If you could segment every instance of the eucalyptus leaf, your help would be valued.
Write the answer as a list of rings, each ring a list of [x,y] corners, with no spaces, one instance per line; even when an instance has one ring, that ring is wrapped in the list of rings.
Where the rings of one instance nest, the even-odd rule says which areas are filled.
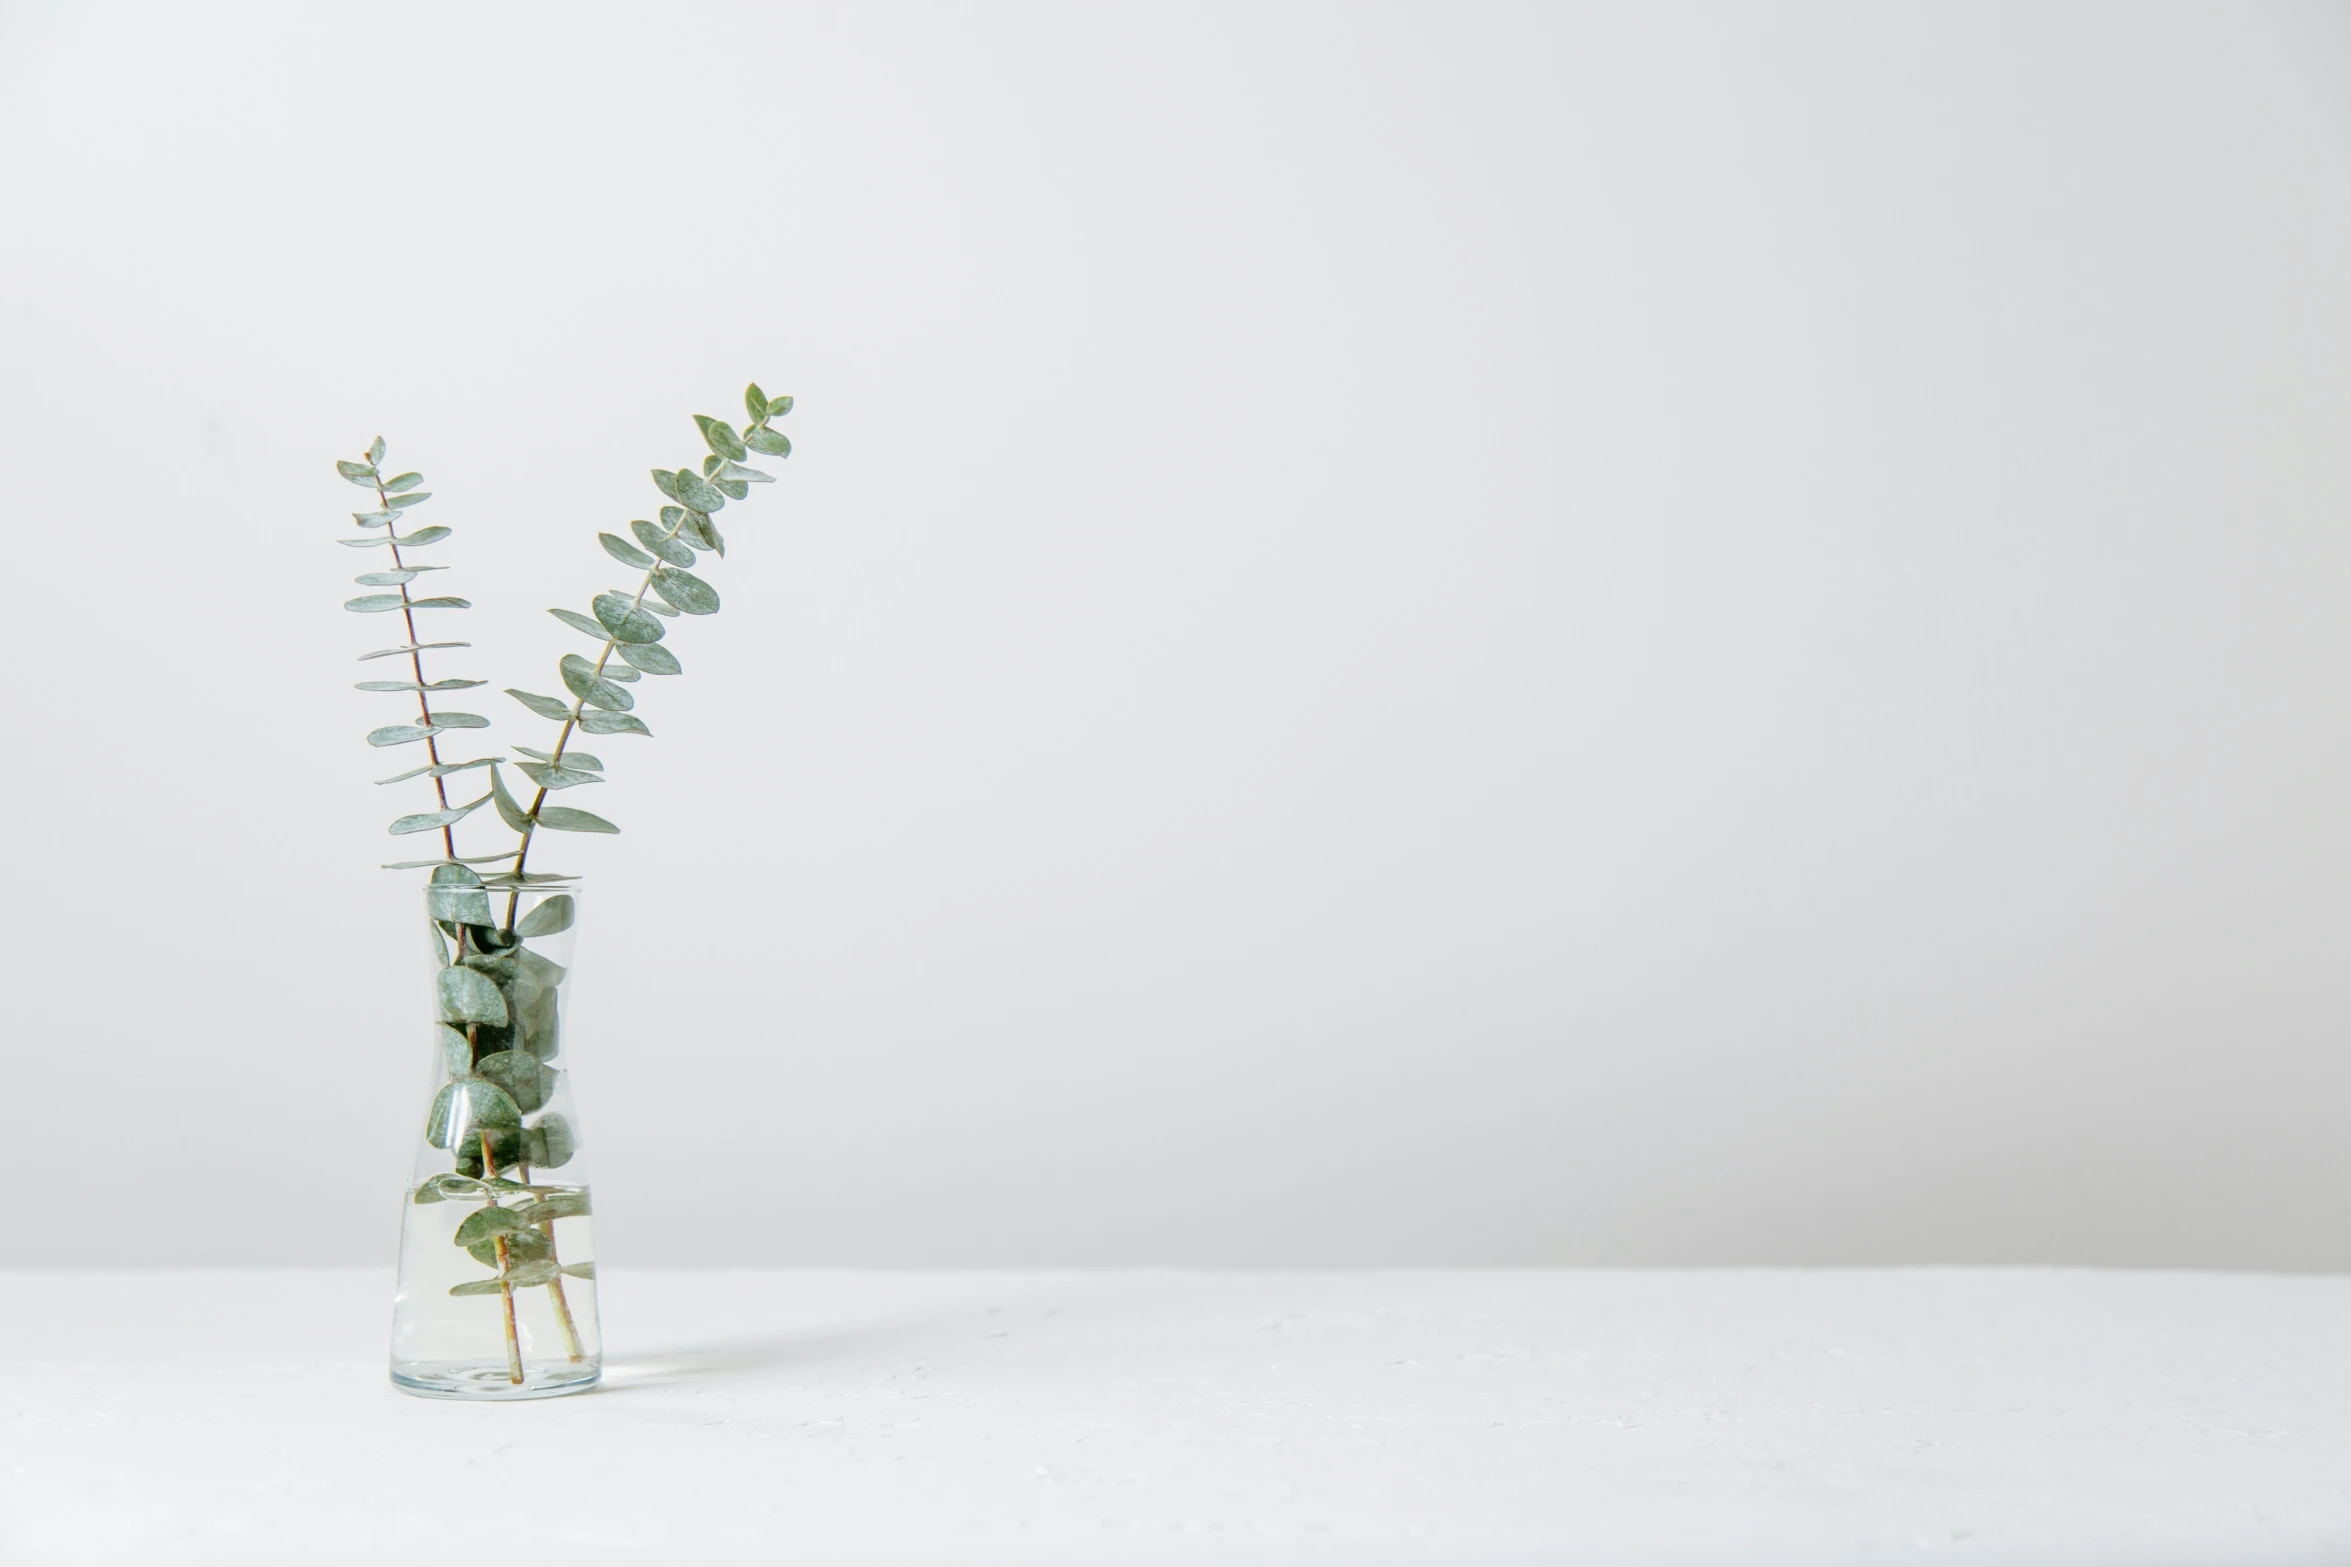
[[[383,439],[379,436],[372,441],[367,453],[367,459],[371,469],[381,462],[385,449]]]
[[[501,1230],[466,1248],[471,1256],[488,1266],[498,1266],[499,1241],[504,1241],[506,1267],[511,1271],[527,1264],[546,1260],[552,1246],[546,1234],[520,1225]],[[525,1147],[518,1147],[517,1153],[525,1152]]]
[[[679,612],[673,607],[657,597],[652,597],[641,600],[639,607],[648,612],[667,618],[676,618]]]
[[[496,1296],[503,1293],[508,1286],[502,1278],[493,1277],[485,1279],[470,1280],[450,1287],[448,1294],[453,1297]]]
[[[445,729],[477,729],[489,727],[489,720],[483,716],[464,712],[434,710],[430,715],[430,721],[435,725]]]
[[[787,395],[782,397],[770,399],[770,418],[781,417],[789,414],[793,405],[793,398]]]
[[[415,579],[423,568],[405,568],[400,570],[364,573],[357,576],[352,580],[358,585],[374,587],[395,587],[403,585]]]
[[[472,1023],[504,1026],[510,1021],[506,1003],[496,984],[484,976],[468,968],[454,967],[443,970],[437,977],[440,1008],[444,1020],[456,1023]]]
[[[634,606],[626,596],[608,593],[597,596],[592,606],[597,620],[614,641],[625,643],[642,644],[659,641],[665,633],[658,620]]]
[[[525,1146],[534,1155],[529,1162],[534,1166],[549,1169],[561,1167],[570,1160],[577,1148],[576,1136],[566,1119],[558,1113],[548,1112],[526,1135]]]
[[[421,473],[408,472],[384,482],[382,488],[388,493],[397,494],[413,489],[423,482]]]
[[[373,470],[371,464],[353,462],[345,460],[337,460],[335,465],[339,474],[349,480],[373,484]]]
[[[763,428],[746,433],[745,444],[753,451],[780,458],[789,456],[791,448],[788,438],[775,430]]]
[[[382,727],[370,732],[365,742],[374,747],[386,747],[410,743],[428,738],[442,732],[439,728],[421,725],[395,725]]]
[[[529,887],[579,880],[578,876],[572,873],[527,871],[522,873],[506,872],[496,874],[485,879],[485,885],[501,889]]]
[[[510,849],[496,854],[459,857],[453,860],[445,856],[435,859],[391,863],[378,867],[387,870],[405,870],[453,864],[463,864],[467,865],[496,863],[513,859],[515,851]]]
[[[647,674],[660,675],[674,675],[682,672],[682,666],[670,650],[659,644],[618,644],[616,650],[629,665]]]
[[[674,500],[680,499],[676,481],[677,475],[669,470],[651,470],[651,475],[657,487],[665,495]]]
[[[401,547],[419,547],[435,543],[450,536],[452,530],[442,526],[430,526],[404,536],[395,536],[390,541],[393,545]]]
[[[391,507],[404,509],[424,502],[432,498],[430,492],[413,492],[392,497],[388,503]]]
[[[633,733],[652,737],[652,732],[642,721],[632,714],[593,710],[581,712],[577,726],[587,734],[598,735]]]
[[[633,684],[641,678],[640,672],[624,662],[616,663],[608,660],[602,672],[601,679],[628,684]]]
[[[731,479],[721,475],[715,475],[709,480],[718,490],[732,500],[740,501],[748,498],[749,486],[747,482]]]
[[[631,522],[632,531],[646,548],[670,564],[687,567],[694,563],[695,557],[693,550],[667,536],[669,531],[674,531],[675,523],[668,531],[642,520]],[[684,513],[681,508],[664,508],[665,519],[670,512],[677,512],[681,521]]]
[[[749,455],[742,440],[731,426],[723,421],[696,415],[695,419],[712,451],[722,459],[741,460]]]
[[[427,813],[421,813],[398,818],[389,829],[391,834],[400,835],[433,830],[456,823],[490,800],[491,796],[486,794],[480,798],[464,805]]]
[[[522,1113],[528,1114],[542,1107],[552,1091],[554,1074],[534,1056],[521,1051],[507,1050],[485,1056],[473,1067],[474,1075],[495,1084],[512,1099]]]
[[[406,601],[403,595],[398,593],[361,595],[346,601],[344,606],[347,610],[359,613],[382,613],[402,608]]]
[[[515,764],[537,787],[551,791],[606,781],[599,772],[576,770],[567,766],[556,766],[527,762],[519,762]]]
[[[603,679],[589,662],[575,654],[565,654],[559,664],[560,675],[566,686],[581,700],[607,709],[623,711],[633,708],[634,698],[622,688]]]
[[[714,521],[705,514],[696,513],[689,519],[693,522],[699,545],[717,554],[723,559],[726,552],[726,544],[722,533]]]
[[[547,611],[567,625],[582,632],[601,643],[611,640],[604,628],[592,619],[567,609],[555,608]]]
[[[596,1263],[592,1260],[587,1262],[562,1265],[560,1270],[563,1274],[591,1281],[596,1279]]]
[[[468,1077],[446,1084],[436,1097],[428,1117],[427,1140],[433,1147],[447,1149],[483,1128],[520,1128],[520,1113],[509,1096],[491,1083]],[[449,969],[443,975],[462,975],[486,985],[487,981],[465,969]]]
[[[707,513],[714,513],[726,505],[726,497],[698,474],[682,469],[675,473],[676,497],[684,506]]]
[[[356,661],[367,661],[387,657],[408,655],[425,650],[470,647],[470,641],[441,641],[421,644],[411,644],[377,650],[361,655]]]
[[[583,1217],[592,1215],[589,1194],[584,1191],[557,1193],[534,1202],[518,1210],[518,1216],[527,1224],[538,1225],[570,1217]]]
[[[683,613],[693,615],[709,615],[717,612],[720,607],[719,594],[704,581],[690,572],[672,567],[657,571],[652,578],[652,589],[671,605]]]
[[[544,900],[513,927],[517,935],[526,938],[555,934],[570,928],[574,922],[576,906],[574,898],[567,894],[555,894]]]
[[[428,879],[428,886],[471,887],[479,888],[482,884],[480,877],[462,864],[450,863],[435,869]]]
[[[609,555],[627,565],[640,568],[649,568],[655,563],[653,557],[612,533],[603,532],[598,534],[598,541]]]
[[[440,1047],[445,1076],[453,1079],[467,1075],[471,1068],[472,1054],[471,1043],[462,1031],[443,1023],[433,1024],[436,1044]],[[486,910],[487,894],[475,888],[468,895],[481,900]],[[461,893],[463,889],[433,889],[437,892]]]
[[[747,385],[744,397],[746,411],[754,424],[762,422],[769,416],[769,402],[756,382]]]
[[[544,763],[601,772],[605,769],[599,759],[584,752],[568,748],[563,751],[560,761],[552,754],[531,748],[518,746],[514,749],[525,755],[535,758]]]
[[[502,1233],[510,1233],[527,1227],[516,1210],[491,1204],[471,1214],[459,1224],[452,1238],[453,1244],[461,1248],[469,1248],[494,1239]]]
[[[488,926],[494,923],[495,917],[486,894],[477,881],[471,886],[431,885],[427,891],[427,909],[432,918],[465,925]]]
[[[434,608],[467,609],[472,607],[471,602],[461,597],[446,596],[413,599],[410,603],[410,608],[421,609]]]
[[[506,693],[540,716],[559,721],[568,719],[572,716],[571,707],[553,698],[508,687]]]
[[[532,820],[529,814],[508,791],[497,768],[493,767],[491,774],[492,794],[499,816],[511,830],[527,834],[532,829]]]
[[[509,1267],[505,1277],[510,1285],[517,1288],[540,1286],[553,1282],[560,1274],[556,1263],[544,1257],[516,1260],[513,1255],[515,1248],[510,1240],[509,1251]]]
[[[721,468],[719,478],[748,483],[771,483],[775,481],[773,476],[762,471],[733,462],[728,462]]]
[[[469,679],[446,679],[428,683],[409,681],[376,681],[355,683],[354,689],[375,692],[414,692],[423,693],[472,688],[484,685],[485,681]]]
[[[706,479],[710,478],[716,474],[725,459],[715,454],[703,457],[701,468],[702,475]]]
[[[336,541],[346,547],[367,548],[384,546],[392,542],[388,536],[377,538],[344,539]]]
[[[536,815],[539,827],[559,831],[616,834],[621,830],[602,818],[584,810],[555,806],[542,806]]]
[[[406,781],[419,776],[444,777],[490,764],[504,758],[481,758],[463,762],[432,765],[411,770],[387,779],[375,781],[379,786]]]
[[[385,527],[398,520],[398,512],[391,509],[351,514],[356,522],[365,528],[380,528]]]

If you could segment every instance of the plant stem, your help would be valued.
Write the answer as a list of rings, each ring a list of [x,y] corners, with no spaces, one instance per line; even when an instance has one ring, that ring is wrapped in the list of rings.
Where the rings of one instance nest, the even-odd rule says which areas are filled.
[[[501,1234],[494,1242],[501,1284],[505,1342],[511,1384],[519,1386],[525,1380],[520,1354],[513,1291],[511,1283],[506,1239]],[[482,1129],[477,1132],[483,1157],[485,1180],[497,1180],[498,1172],[488,1130]]]
[[[416,694],[422,723],[430,728],[432,720],[421,662],[420,638],[415,627],[407,582],[396,585],[401,598],[403,620],[407,631],[414,679],[419,688]],[[395,571],[405,570],[397,543],[398,514],[391,506],[379,472],[374,484],[379,496],[379,511],[393,513],[394,520],[386,523],[388,547]],[[436,773],[432,780],[441,811],[449,810],[444,777]],[[452,824],[441,827],[447,858],[456,859]],[[437,736],[426,735],[430,764],[437,769],[441,764],[437,751]]]

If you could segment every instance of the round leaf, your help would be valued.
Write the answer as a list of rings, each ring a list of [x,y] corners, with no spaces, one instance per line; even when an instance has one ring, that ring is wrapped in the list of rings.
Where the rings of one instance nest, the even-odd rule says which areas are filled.
[[[608,554],[625,564],[639,568],[650,568],[654,563],[654,558],[613,534],[605,532],[598,535],[599,542]]]
[[[508,1014],[504,999],[497,986],[490,979],[470,968],[453,967],[440,972],[437,983],[442,1014],[446,1021],[504,1026],[508,1023]]]
[[[519,1215],[526,1223],[537,1225],[568,1217],[588,1216],[591,1212],[589,1194],[584,1191],[558,1193],[528,1205],[519,1210]]]
[[[604,628],[595,621],[568,609],[554,608],[548,612],[567,625],[601,642],[611,640]]]
[[[674,675],[682,672],[682,667],[673,652],[659,644],[624,644],[616,644],[616,650],[625,662],[646,674],[661,675]]]
[[[576,906],[573,896],[566,894],[555,894],[548,897],[522,918],[514,928],[518,936],[531,937],[554,934],[571,928],[575,920]]]
[[[634,605],[629,598],[615,593],[598,595],[592,606],[596,619],[612,639],[618,642],[638,644],[658,642],[665,632],[656,618]]]
[[[651,588],[667,602],[685,614],[704,615],[716,613],[720,606],[719,595],[706,582],[689,572],[675,568],[664,568],[653,575]]]
[[[519,1129],[520,1113],[509,1095],[495,1085],[478,1079],[466,1078],[446,1084],[437,1096],[428,1115],[427,1140],[434,1147],[448,1149],[474,1143],[472,1158],[478,1165],[479,1151],[475,1133],[481,1129]]]
[[[545,1115],[539,1124],[526,1133],[526,1146],[534,1156],[530,1161],[535,1167],[551,1169],[559,1167],[568,1162],[577,1149],[577,1139],[567,1120],[559,1114],[551,1113]]]
[[[635,733],[651,737],[652,732],[634,714],[592,710],[582,712],[578,721],[579,726],[585,733],[600,735],[623,733]]]
[[[520,1051],[508,1050],[486,1055],[474,1068],[474,1075],[495,1084],[511,1098],[522,1113],[528,1114],[542,1107],[553,1088],[553,1073],[534,1056]]]
[[[683,516],[682,508],[664,507],[663,512],[664,526],[659,528],[648,522],[640,520],[631,523],[631,528],[645,548],[670,565],[689,566],[695,562],[694,552],[684,544],[669,536],[670,531],[675,529]]]
[[[454,1078],[466,1076],[471,1069],[472,1046],[463,1032],[446,1024],[434,1024],[435,1040],[442,1056],[445,1077]]]

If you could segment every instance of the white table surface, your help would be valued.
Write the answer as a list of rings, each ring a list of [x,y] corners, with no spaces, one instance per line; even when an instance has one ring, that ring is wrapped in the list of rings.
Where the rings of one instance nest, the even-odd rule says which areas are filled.
[[[511,1563],[1734,1562],[2351,1562],[2351,1278],[2049,1270],[1193,1273],[613,1273],[605,1283],[608,1384],[584,1397],[494,1407],[422,1401],[392,1391],[381,1366],[390,1278],[379,1272],[0,1273],[0,1562]]]

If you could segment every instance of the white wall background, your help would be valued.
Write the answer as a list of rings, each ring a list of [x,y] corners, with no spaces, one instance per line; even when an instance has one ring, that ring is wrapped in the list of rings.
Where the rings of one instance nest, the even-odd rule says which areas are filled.
[[[481,675],[546,689],[571,636],[539,613],[613,580],[592,537],[652,504],[643,471],[699,452],[688,412],[727,413],[747,377],[801,398],[785,482],[727,515],[726,612],[679,635],[689,677],[645,692],[658,741],[607,745],[619,838],[566,846],[593,879],[576,1053],[610,1255],[631,1262],[1234,1263],[2070,1260],[2339,1268],[2351,1264],[2350,704],[2351,28],[2331,10],[2140,5],[1773,8],[51,6],[0,6],[0,473],[15,567],[5,622],[5,1257],[12,1262],[386,1261],[423,1071],[409,875],[389,876],[381,702],[348,689],[382,624],[346,614],[350,492],[328,465],[379,432],[430,479]],[[489,695],[500,746],[545,727]]]

